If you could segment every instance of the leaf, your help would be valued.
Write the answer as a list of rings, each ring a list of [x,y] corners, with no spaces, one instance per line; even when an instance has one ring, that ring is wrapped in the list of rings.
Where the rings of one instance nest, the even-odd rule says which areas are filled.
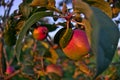
[[[66,3],[64,2],[63,1],[62,13],[65,14],[68,12]]]
[[[34,43],[34,40],[31,38],[27,38],[29,37],[25,38],[25,43],[23,44],[22,51],[26,51],[25,50],[32,47]]]
[[[56,51],[52,48],[49,49],[51,55],[52,56],[47,58],[47,59],[54,64],[56,64],[58,60],[58,56],[59,57]]]
[[[20,13],[21,13],[23,17],[27,19],[30,15],[31,11],[32,13],[33,8],[30,6],[28,5],[30,4],[22,3],[21,3],[19,7],[20,11]]]
[[[64,33],[65,29],[66,28],[63,28],[59,30],[55,35],[54,39],[54,43],[59,44],[60,39],[62,34]]]
[[[15,30],[18,20],[17,21],[14,17],[14,15],[11,15],[7,22],[4,32],[4,36],[3,34],[5,42],[5,44],[7,44],[9,46],[14,46],[16,42],[16,28]]]
[[[48,1],[49,0],[33,0],[31,4],[29,5],[32,6],[38,6],[45,7],[47,5]]]
[[[85,19],[84,20],[83,18],[82,23],[85,24],[85,32],[86,32],[89,43],[91,46],[91,36],[92,28],[90,22]]]
[[[71,38],[73,33],[72,28],[67,28],[64,33],[60,39],[59,43],[62,48],[65,48],[69,42],[69,41]]]
[[[78,66],[78,67],[80,70],[81,71],[86,74],[86,75],[91,76],[93,75],[92,71],[90,69],[84,61],[79,61],[75,62],[75,65]]]
[[[85,14],[86,18],[89,19],[92,14],[92,11],[89,5],[81,0],[73,0],[73,9],[75,13],[77,13],[81,14],[81,13]]]
[[[56,30],[54,29],[58,29],[57,28],[56,24],[39,24],[42,26],[46,26],[49,31],[50,32]]]
[[[33,14],[26,22],[23,26],[21,31],[20,32],[18,39],[16,43],[16,47],[15,48],[17,55],[16,55],[18,60],[19,60],[21,48],[22,48],[22,44],[21,44],[24,37],[24,36],[29,28],[36,22],[41,18],[48,16],[50,16],[54,13],[50,12],[37,12]]]
[[[6,50],[5,48],[6,52],[5,50],[9,63],[10,61],[10,60],[14,58],[14,49],[12,47],[6,46]]]
[[[88,0],[89,2],[93,2],[93,3],[89,5],[96,7],[100,9],[111,18],[112,18],[112,11],[110,6],[109,3],[104,0]]]
[[[18,35],[19,33],[19,32],[22,28],[23,24],[24,26],[25,20],[20,20],[17,24],[15,28]]]
[[[46,7],[47,9],[58,12],[59,13],[61,13],[61,11],[55,7],[56,1],[54,0],[48,0],[48,5]]]
[[[48,0],[48,5],[46,6],[55,7],[56,1],[54,0]]]
[[[59,13],[61,13],[61,11],[56,8],[55,5],[55,0],[33,0],[31,4],[30,5],[30,6],[34,6],[32,7],[37,6],[44,7],[50,10],[55,11]]]
[[[92,18],[91,22],[93,30],[91,31],[93,31],[92,34],[92,49],[95,54],[96,54],[96,58],[97,66],[96,65],[97,71],[95,77],[96,77],[107,69],[112,60],[116,50],[118,42],[118,40],[120,36],[119,33],[120,35],[118,28],[115,24],[107,15],[97,8],[93,7],[91,7],[94,13],[94,17],[96,18]]]
[[[54,73],[49,73],[48,76],[50,80],[61,80],[61,77],[58,75]]]

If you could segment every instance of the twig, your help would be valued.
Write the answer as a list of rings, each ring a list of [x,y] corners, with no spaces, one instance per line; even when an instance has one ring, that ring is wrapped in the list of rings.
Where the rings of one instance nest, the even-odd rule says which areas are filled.
[[[4,32],[0,31],[0,76],[3,77],[4,76],[3,73],[3,62],[2,64],[3,56],[3,33]]]
[[[20,70],[22,69],[18,70],[8,76],[3,79],[6,80],[7,80],[20,73],[22,71]]]
[[[10,5],[8,9],[6,17],[8,17],[10,13],[10,11],[12,7],[14,0],[10,0],[12,1],[8,4]]]
[[[7,76],[4,76],[4,80],[8,80],[18,74],[23,70],[24,66],[24,65],[21,64],[21,68],[18,70],[17,70],[13,73]]]
[[[3,76],[3,64],[2,63],[3,57],[2,53],[3,55],[3,42],[1,38],[0,39],[0,76]]]
[[[5,59],[7,67],[8,65],[9,67],[9,64],[7,54],[5,48],[3,48],[3,52]]]

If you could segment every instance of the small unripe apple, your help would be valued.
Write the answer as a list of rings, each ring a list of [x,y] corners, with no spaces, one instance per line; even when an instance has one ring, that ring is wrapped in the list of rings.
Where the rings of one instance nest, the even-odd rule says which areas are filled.
[[[85,31],[79,29],[75,29],[74,31],[73,29],[73,34],[69,42],[66,47],[62,49],[66,56],[70,58],[70,59],[77,60],[81,59],[82,57],[88,54],[90,50],[90,46],[88,41],[87,36],[85,32]]]
[[[12,74],[15,70],[13,66],[8,66],[6,69],[6,74]]]
[[[33,37],[37,40],[43,40],[47,37],[48,31],[47,27],[43,26],[38,26],[40,27],[35,28],[33,32]]]
[[[54,73],[61,77],[63,76],[63,71],[61,66],[55,64],[51,64],[46,67],[46,72],[49,73]]]

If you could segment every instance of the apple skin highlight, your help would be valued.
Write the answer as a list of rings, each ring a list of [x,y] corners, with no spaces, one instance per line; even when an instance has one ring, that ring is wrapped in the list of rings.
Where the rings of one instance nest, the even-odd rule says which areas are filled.
[[[63,47],[63,51],[67,57],[71,58],[69,59],[78,60],[82,58],[82,57],[89,53],[90,50],[90,46],[88,41],[87,36],[85,32],[85,31],[79,29],[75,29],[74,31],[73,29],[73,34],[71,39],[68,44],[64,49]]]
[[[61,66],[55,64],[51,64],[46,67],[46,72],[49,73],[54,73],[60,76],[61,78],[63,75],[63,71]]]
[[[43,26],[39,26],[39,27],[34,29],[33,33],[33,37],[37,40],[43,40],[47,37],[48,31],[47,27]]]
[[[10,66],[9,65],[6,69],[6,74],[11,74],[15,71],[14,67]]]

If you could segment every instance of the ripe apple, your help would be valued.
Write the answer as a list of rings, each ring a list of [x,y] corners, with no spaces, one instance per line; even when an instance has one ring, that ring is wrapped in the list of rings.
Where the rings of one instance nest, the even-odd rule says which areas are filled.
[[[66,47],[62,49],[66,56],[70,58],[70,59],[77,60],[81,59],[82,57],[88,54],[90,50],[90,46],[88,41],[87,36],[85,32],[85,31],[79,29],[75,29],[74,31],[73,29],[73,34],[69,42]]]
[[[8,66],[6,69],[6,74],[10,74],[14,72],[15,70],[13,66]]]
[[[49,73],[54,73],[61,77],[63,76],[63,71],[61,66],[55,64],[51,64],[46,67],[46,72]]]
[[[33,33],[33,37],[37,40],[43,40],[47,37],[48,31],[47,27],[43,26],[38,26],[38,27],[34,29]]]

